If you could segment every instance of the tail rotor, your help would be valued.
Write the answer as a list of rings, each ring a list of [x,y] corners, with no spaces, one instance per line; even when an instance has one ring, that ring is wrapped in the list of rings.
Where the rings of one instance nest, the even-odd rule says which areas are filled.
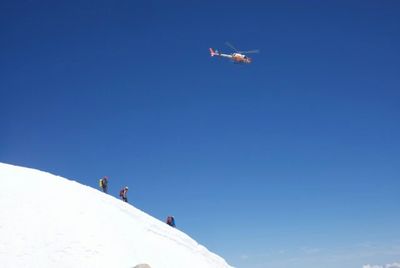
[[[212,48],[209,48],[210,53],[211,57],[218,55],[218,52],[213,50]]]

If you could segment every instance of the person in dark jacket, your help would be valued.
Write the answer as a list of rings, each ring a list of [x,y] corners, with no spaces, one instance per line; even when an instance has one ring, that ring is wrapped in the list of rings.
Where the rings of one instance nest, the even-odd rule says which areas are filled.
[[[174,227],[176,227],[175,222],[175,220],[173,216],[168,216],[167,219],[166,223],[171,226]]]
[[[107,194],[108,188],[108,178],[109,177],[105,176],[104,177],[100,179],[100,186],[105,194],[106,192]]]
[[[124,202],[128,202],[127,196],[128,188],[127,186],[125,187],[124,188],[120,190],[120,194],[119,194],[122,199]]]

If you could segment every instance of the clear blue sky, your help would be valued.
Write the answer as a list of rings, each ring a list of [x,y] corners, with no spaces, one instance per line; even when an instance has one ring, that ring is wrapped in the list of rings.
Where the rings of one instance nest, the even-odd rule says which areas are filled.
[[[365,263],[380,264],[400,261],[400,123],[400,1],[297,1],[283,1],[62,1],[2,1],[0,5],[1,40],[0,67],[0,161],[44,170],[96,187],[101,176],[110,176],[110,192],[116,196],[120,186],[130,186],[129,200],[137,207],[162,220],[169,214],[176,216],[177,226],[237,267],[312,268],[361,267]],[[251,65],[237,65],[223,59],[211,58],[208,53],[209,46],[229,53],[224,41],[229,41],[242,50],[261,49]]]

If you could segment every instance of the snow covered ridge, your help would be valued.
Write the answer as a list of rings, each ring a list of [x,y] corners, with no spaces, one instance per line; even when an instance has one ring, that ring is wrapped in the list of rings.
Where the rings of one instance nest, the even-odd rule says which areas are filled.
[[[152,268],[226,268],[231,267],[220,257],[212,253],[182,232],[154,218],[130,205],[90,187],[82,185],[76,182],[41,171],[0,163],[0,251],[0,264],[1,268],[27,267],[50,268],[100,268],[104,267],[131,268],[141,264],[146,264]],[[144,265],[137,267],[148,267]]]
[[[387,264],[383,266],[379,265],[364,265],[363,268],[400,268],[400,263],[399,263],[395,262],[397,263]]]

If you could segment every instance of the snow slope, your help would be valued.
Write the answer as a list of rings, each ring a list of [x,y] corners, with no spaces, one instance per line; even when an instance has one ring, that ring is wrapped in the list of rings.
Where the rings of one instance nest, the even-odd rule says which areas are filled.
[[[130,205],[90,187],[47,173],[32,169],[24,168],[0,163],[0,266],[4,268],[21,267],[60,268],[64,267],[73,268],[81,267],[90,268],[113,267],[130,268],[142,263],[147,263],[153,268],[222,268],[231,267],[220,257],[212,253],[182,232],[167,225]]]

